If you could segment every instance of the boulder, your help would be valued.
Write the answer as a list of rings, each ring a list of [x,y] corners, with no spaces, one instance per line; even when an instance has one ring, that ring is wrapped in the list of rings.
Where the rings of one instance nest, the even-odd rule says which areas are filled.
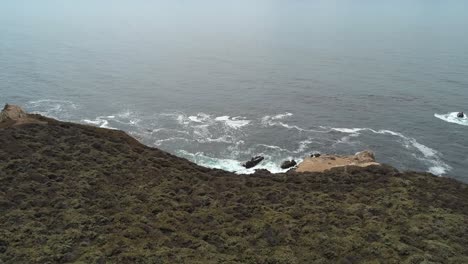
[[[459,112],[457,115],[458,118],[464,118],[464,116],[465,116],[463,112]]]
[[[3,128],[28,124],[47,124],[46,120],[42,120],[38,115],[30,115],[27,113],[20,107],[16,105],[12,105],[6,104],[2,111],[0,113],[0,128]]]
[[[310,158],[311,156],[311,158],[316,157],[317,158],[321,156],[321,154],[319,153],[315,153],[311,154]]]
[[[248,169],[252,168],[259,164],[260,162],[264,160],[264,157],[260,156],[255,156],[257,157],[253,157],[250,161],[248,161],[244,164],[242,166]]]
[[[359,161],[360,163],[375,162],[375,157],[373,152],[369,151],[363,151],[355,154],[355,159]]]
[[[16,121],[22,118],[27,117],[27,113],[22,110],[19,106],[6,104],[4,108],[0,113],[0,123],[6,121],[11,120]]]
[[[287,169],[293,167],[297,165],[297,162],[294,160],[286,160],[288,161],[284,161],[281,165],[281,169]]]

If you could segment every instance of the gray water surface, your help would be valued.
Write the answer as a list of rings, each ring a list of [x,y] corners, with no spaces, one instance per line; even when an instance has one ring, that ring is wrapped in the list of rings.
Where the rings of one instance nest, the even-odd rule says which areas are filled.
[[[300,159],[313,152],[351,154],[368,148],[375,151],[378,160],[405,170],[428,171],[468,182],[468,120],[451,120],[447,113],[468,110],[468,1],[405,1],[289,1],[271,0],[265,1],[74,1],[68,0],[22,1],[0,1],[0,101],[23,105],[26,109],[61,119],[126,130],[147,145],[158,147],[206,166],[246,173],[239,164],[254,155],[266,155],[266,161],[260,166],[276,172],[281,161],[288,158]]]

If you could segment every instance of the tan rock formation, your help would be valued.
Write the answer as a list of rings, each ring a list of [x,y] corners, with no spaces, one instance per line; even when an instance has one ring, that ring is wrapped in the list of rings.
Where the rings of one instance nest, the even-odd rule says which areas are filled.
[[[18,120],[18,119],[26,117],[27,115],[19,106],[6,104],[4,108],[0,113],[0,122],[2,122],[8,120]]]
[[[42,124],[46,123],[47,122],[41,121],[28,114],[20,107],[19,106],[6,104],[4,108],[0,113],[0,128],[5,127],[11,126],[15,126],[23,124],[35,123]]]
[[[313,157],[307,158],[297,166],[296,172],[321,172],[337,167],[350,166],[354,166],[365,167],[373,165],[381,165],[375,161],[374,154],[370,151],[363,151],[351,156],[327,155],[322,155],[319,157]]]

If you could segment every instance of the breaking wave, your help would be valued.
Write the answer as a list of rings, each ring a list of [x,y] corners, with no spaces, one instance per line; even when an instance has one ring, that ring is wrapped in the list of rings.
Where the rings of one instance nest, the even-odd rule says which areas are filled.
[[[191,153],[187,151],[183,150],[178,150],[177,154],[183,157],[185,157],[191,160],[197,164],[206,167],[225,170],[239,174],[250,174],[254,173],[258,169],[265,169],[273,173],[283,173],[289,170],[287,169],[281,169],[279,165],[280,160],[275,160],[271,157],[267,155],[265,156],[265,160],[260,163],[259,165],[254,168],[248,169],[242,166],[243,162],[235,159],[221,158],[216,158],[205,155],[203,152]],[[300,162],[303,160],[296,160]]]
[[[444,121],[451,123],[460,124],[458,125],[468,126],[468,117],[465,115],[463,118],[457,117],[458,112],[451,112],[453,113],[443,114],[434,114],[435,117]]]
[[[386,158],[403,169],[411,169],[415,163],[423,166],[428,171],[439,176],[445,174],[452,168],[443,161],[441,152],[422,144],[415,139],[391,130],[377,130],[370,128],[338,128],[323,126],[304,128],[294,124],[294,115],[289,112],[255,118],[249,118],[241,116],[217,115],[204,113],[188,114],[181,112],[159,113],[140,113],[126,109],[93,117],[82,117],[82,107],[66,100],[39,100],[29,102],[26,106],[29,111],[64,120],[84,123],[105,128],[124,130],[147,145],[154,146],[181,155],[203,166],[242,173],[253,173],[254,169],[245,169],[242,164],[253,156],[262,155],[265,159],[256,169],[267,169],[272,172],[283,172],[279,166],[284,160],[291,159],[298,161],[314,152],[349,154],[368,148],[375,150],[373,144],[384,145],[376,154]],[[439,118],[455,121],[456,112],[445,115],[435,115]],[[468,119],[457,120],[464,125],[468,125]],[[404,161],[401,162],[400,154],[405,156]]]
[[[123,126],[132,127],[138,126],[138,124],[141,120],[137,116],[136,114],[128,110],[112,115],[104,116],[99,116],[93,119],[82,119],[81,121],[85,123],[94,125],[103,128],[114,129],[118,129],[119,126]]]
[[[245,117],[241,117],[239,116],[235,117],[225,116],[217,116],[217,117],[207,114],[203,113],[199,113],[196,115],[192,115],[188,116],[184,114],[180,113],[176,114],[167,114],[166,112],[165,116],[175,116],[177,121],[182,125],[186,126],[196,124],[207,126],[208,125],[212,125],[218,123],[230,128],[237,129],[241,128],[248,125],[251,121],[246,119]]]
[[[442,161],[441,154],[437,151],[420,143],[413,138],[407,137],[400,133],[389,130],[376,130],[368,128],[331,128],[332,130],[344,133],[348,133],[355,136],[359,136],[361,132],[369,132],[377,134],[389,135],[400,138],[401,142],[402,142],[404,147],[409,150],[417,150],[423,156],[413,153],[413,156],[429,165],[428,172],[432,173],[436,175],[442,175],[448,172],[451,168],[449,165]]]
[[[76,104],[70,101],[66,100],[43,99],[41,100],[29,101],[25,106],[28,111],[50,117],[63,120],[69,120],[72,116],[72,112],[74,112],[79,108]]]

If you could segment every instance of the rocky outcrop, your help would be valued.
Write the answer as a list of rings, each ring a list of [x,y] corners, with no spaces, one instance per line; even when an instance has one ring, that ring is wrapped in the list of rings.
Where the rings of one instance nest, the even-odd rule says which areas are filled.
[[[256,166],[262,161],[264,160],[264,157],[260,156],[255,156],[257,157],[253,157],[250,161],[248,161],[244,164],[242,166],[248,169],[252,168]]]
[[[28,117],[27,116],[27,115],[19,106],[6,104],[3,109],[0,113],[0,122],[4,122],[12,120],[12,121],[16,121],[22,118]]]
[[[297,162],[294,160],[286,160],[288,161],[284,161],[281,165],[281,169],[287,169],[293,167],[297,165]]]
[[[41,121],[33,116],[28,114],[20,107],[16,105],[5,104],[4,108],[0,113],[0,128],[4,127],[21,125],[24,124],[35,123],[44,124],[47,122]]]
[[[355,154],[354,159],[358,161],[360,163],[372,163],[376,161],[374,153],[370,151],[363,151]]]
[[[459,112],[457,115],[458,118],[464,118],[465,116],[463,112]]]
[[[353,166],[365,167],[373,165],[381,165],[375,161],[375,157],[372,151],[363,151],[351,156],[329,155],[313,155],[309,158],[307,158],[301,163],[300,163],[296,169],[296,172],[322,172],[336,167]]]

